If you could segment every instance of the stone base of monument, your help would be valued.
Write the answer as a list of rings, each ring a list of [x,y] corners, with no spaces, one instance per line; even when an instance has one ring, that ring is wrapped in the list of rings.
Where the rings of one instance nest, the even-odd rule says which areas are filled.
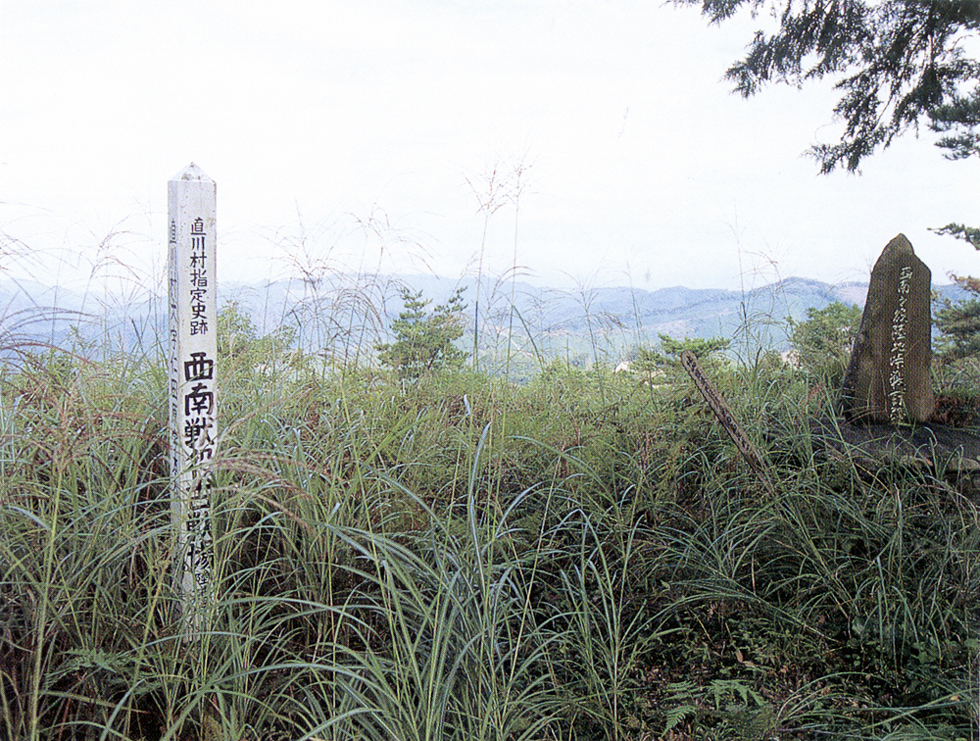
[[[862,467],[878,467],[889,464],[923,467],[953,484],[964,493],[980,496],[980,438],[966,430],[932,422],[906,427],[896,427],[886,424],[851,424],[842,417],[814,419],[810,425],[812,439],[815,446],[849,459]]]

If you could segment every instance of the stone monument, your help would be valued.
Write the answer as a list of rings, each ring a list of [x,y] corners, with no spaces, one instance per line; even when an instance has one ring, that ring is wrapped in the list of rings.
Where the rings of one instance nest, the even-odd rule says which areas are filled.
[[[902,233],[887,244],[873,268],[863,315],[842,386],[840,398],[842,412],[849,421],[898,425],[928,422],[935,404],[931,381],[931,271],[915,254],[911,244]]]

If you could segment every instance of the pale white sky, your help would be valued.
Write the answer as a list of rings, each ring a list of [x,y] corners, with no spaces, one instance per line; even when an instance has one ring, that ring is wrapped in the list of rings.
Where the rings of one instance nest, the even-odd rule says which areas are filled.
[[[536,284],[722,287],[754,286],[792,275],[831,281],[864,280],[882,247],[898,232],[905,232],[940,283],[948,272],[980,274],[980,256],[964,244],[926,231],[951,221],[980,224],[977,191],[980,161],[946,162],[924,132],[867,161],[863,175],[818,176],[815,163],[801,156],[809,144],[836,141],[829,84],[799,91],[779,86],[747,101],[731,94],[721,75],[750,39],[752,19],[709,28],[694,9],[661,5],[661,0],[324,0],[266,2],[183,0],[144,4],[125,0],[0,0],[0,231],[7,235],[0,270],[33,270],[42,279],[68,280],[99,265],[159,276],[163,262],[167,181],[193,160],[218,183],[219,277],[250,280],[288,275],[295,264],[343,269],[426,270],[453,278],[480,265],[489,273],[507,270],[515,261]],[[496,170],[495,210],[479,208]]]

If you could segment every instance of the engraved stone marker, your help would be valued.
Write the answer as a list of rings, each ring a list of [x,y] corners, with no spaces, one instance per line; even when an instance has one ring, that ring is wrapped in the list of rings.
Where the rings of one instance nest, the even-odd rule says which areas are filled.
[[[216,185],[199,167],[192,163],[168,183],[169,235],[168,239],[169,297],[169,393],[170,449],[172,481],[172,518],[178,534],[177,542],[178,552],[173,560],[175,581],[182,596],[182,613],[186,637],[202,627],[213,599],[211,576],[213,553],[210,511],[210,493],[214,482],[207,464],[214,457],[216,440],[216,304],[215,259],[216,227],[215,219]]]
[[[841,390],[841,407],[845,417],[854,422],[875,422],[896,425],[927,421],[932,414],[935,402],[931,384],[931,273],[928,267],[915,256],[912,246],[904,235],[898,234],[883,250],[872,271],[866,304]]]

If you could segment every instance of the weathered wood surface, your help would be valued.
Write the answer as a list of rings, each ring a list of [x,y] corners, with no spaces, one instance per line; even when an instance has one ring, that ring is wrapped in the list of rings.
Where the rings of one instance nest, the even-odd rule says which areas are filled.
[[[759,477],[769,493],[775,495],[775,490],[768,473],[766,466],[757,450],[732,414],[727,403],[722,395],[706,375],[694,355],[686,349],[680,356],[681,363],[714,413],[716,418],[740,451],[746,461]]]
[[[216,259],[216,184],[198,167],[192,163],[168,182],[169,237],[168,242],[170,362],[168,368],[169,383],[170,453],[173,486],[172,517],[177,534],[177,551],[173,564],[176,587],[182,596],[182,614],[187,641],[203,627],[214,601],[212,577],[213,551],[210,498],[214,482],[210,464],[215,455],[217,443],[217,348],[216,339],[217,307],[215,273]]]

